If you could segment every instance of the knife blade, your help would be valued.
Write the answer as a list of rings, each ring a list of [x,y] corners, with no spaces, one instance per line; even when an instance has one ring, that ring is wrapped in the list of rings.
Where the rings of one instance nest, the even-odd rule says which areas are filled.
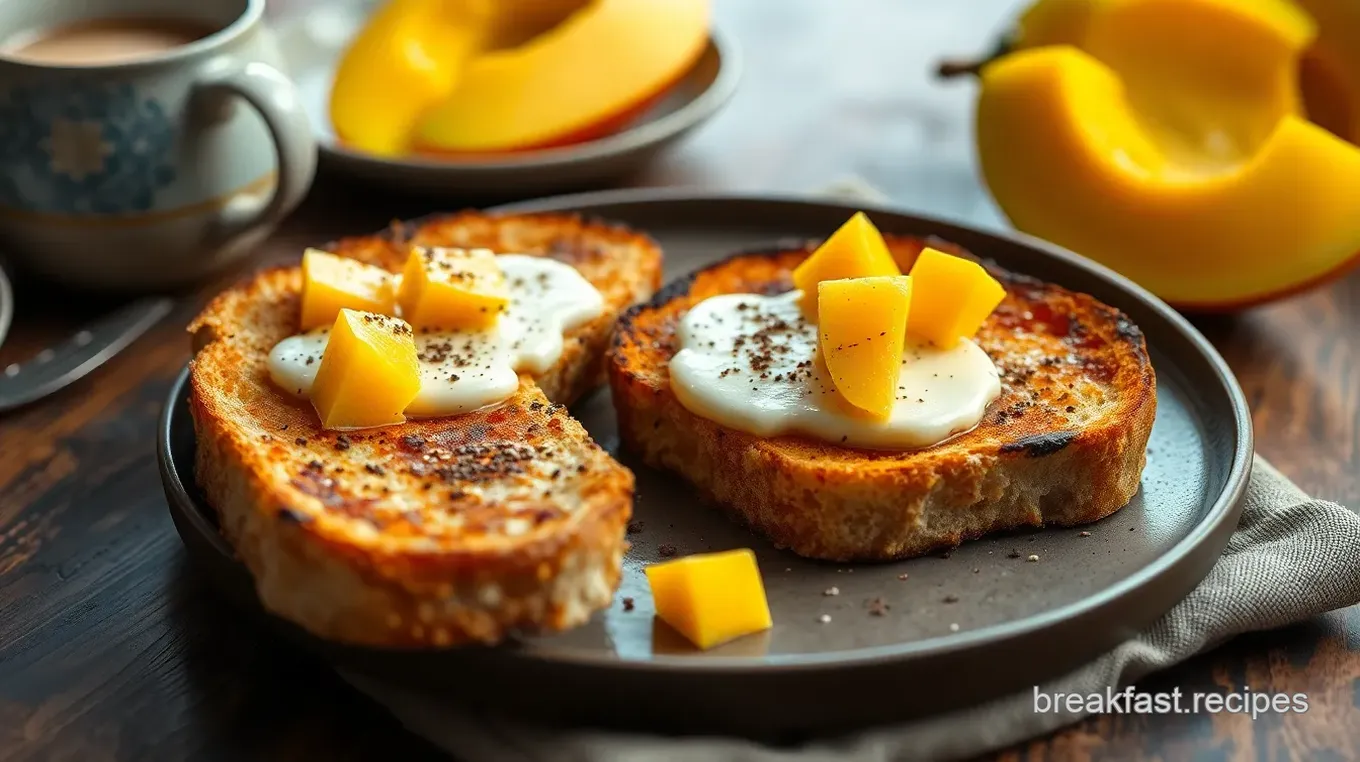
[[[31,359],[0,368],[0,413],[10,411],[43,398],[86,376],[123,350],[168,314],[174,305],[169,298],[157,297],[139,300],[90,324],[59,345],[43,350]]]

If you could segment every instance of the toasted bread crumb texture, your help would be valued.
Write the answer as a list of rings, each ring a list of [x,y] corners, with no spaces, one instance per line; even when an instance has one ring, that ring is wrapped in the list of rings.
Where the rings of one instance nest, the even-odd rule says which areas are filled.
[[[522,375],[519,392],[499,406],[476,413],[349,433],[321,430],[312,407],[282,394],[269,379],[266,356],[276,342],[297,331],[301,274],[297,267],[271,269],[217,297],[190,326],[197,354],[191,364],[191,404],[198,440],[196,480],[219,515],[224,533],[252,572],[265,607],[324,638],[374,645],[454,645],[470,641],[495,642],[516,629],[561,629],[578,624],[610,601],[618,581],[633,487],[633,475],[597,446],[564,409],[599,379],[599,360],[619,312],[653,292],[660,276],[660,250],[645,236],[564,216],[488,216],[466,213],[409,226],[396,226],[385,235],[342,240],[328,249],[395,272],[404,263],[409,244],[490,248],[499,252],[552,256],[575,266],[605,296],[605,315],[569,334],[561,361],[538,379]]]
[[[856,450],[801,437],[757,438],[699,417],[680,405],[669,387],[668,362],[677,350],[676,328],[690,306],[710,296],[727,293],[780,293],[792,287],[791,271],[813,251],[810,247],[740,254],[665,286],[650,302],[630,310],[621,320],[610,353],[609,374],[623,442],[654,466],[677,472],[730,514],[779,545],[807,557],[832,560],[888,560],[919,555],[994,531],[1027,526],[1082,524],[1103,518],[1128,503],[1138,488],[1155,411],[1155,379],[1141,332],[1126,316],[1091,297],[991,267],[987,268],[1006,288],[1008,295],[975,336],[1002,372],[1003,391],[976,428],[928,449],[902,453]],[[894,258],[906,268],[926,242],[888,236]],[[971,254],[933,240],[930,245],[963,257]]]

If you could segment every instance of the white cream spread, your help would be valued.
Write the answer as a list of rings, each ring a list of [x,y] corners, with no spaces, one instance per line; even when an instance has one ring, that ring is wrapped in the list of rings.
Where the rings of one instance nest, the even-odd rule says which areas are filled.
[[[901,450],[927,447],[978,425],[989,403],[1001,394],[1000,374],[987,354],[971,340],[962,340],[948,350],[909,341],[904,351],[895,404],[888,419],[876,420],[849,405],[836,391],[818,351],[818,328],[803,317],[798,304],[800,290],[777,296],[738,294],[715,296],[692,307],[678,328],[679,350],[670,363],[671,385],[681,404],[694,413],[728,427],[763,437],[798,433],[834,443],[864,448]]]
[[[404,412],[409,417],[436,417],[465,413],[503,400],[516,393],[519,372],[542,373],[557,362],[564,348],[564,333],[600,316],[604,307],[602,295],[573,267],[548,258],[509,254],[496,257],[507,283],[511,301],[493,329],[477,331],[416,332],[415,339],[422,381],[418,395]],[[307,399],[327,344],[328,328],[286,338],[271,350],[268,366],[271,378],[282,390]]]

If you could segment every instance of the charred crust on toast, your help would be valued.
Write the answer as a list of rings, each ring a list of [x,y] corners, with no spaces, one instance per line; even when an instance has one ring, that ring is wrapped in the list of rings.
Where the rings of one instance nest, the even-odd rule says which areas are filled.
[[[308,514],[290,507],[285,507],[278,510],[277,515],[280,520],[286,523],[301,525],[307,524],[312,522],[312,517]]]
[[[1141,345],[1145,340],[1142,330],[1127,316],[1121,312],[1116,315],[1116,330],[1119,336],[1132,344]]]
[[[1067,431],[1054,432],[1027,436],[1001,446],[1000,453],[1015,453],[1020,452],[1029,457],[1041,457],[1057,453],[1073,442],[1077,436],[1077,432]]]

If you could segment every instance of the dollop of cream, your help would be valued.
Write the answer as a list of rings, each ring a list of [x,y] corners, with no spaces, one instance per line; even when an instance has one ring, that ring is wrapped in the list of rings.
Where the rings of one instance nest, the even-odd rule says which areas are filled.
[[[564,334],[602,315],[604,307],[602,294],[573,267],[545,257],[509,254],[496,257],[509,288],[510,302],[493,328],[479,331],[415,332],[421,382],[420,392],[404,413],[410,417],[436,417],[461,414],[505,400],[518,390],[518,373],[543,373],[558,361],[564,349]],[[302,399],[308,398],[328,340],[328,328],[285,338],[271,350],[268,366],[272,381],[286,392]]]
[[[986,353],[972,341],[964,339],[948,350],[910,341],[904,350],[895,403],[889,417],[880,421],[846,403],[836,390],[818,351],[817,326],[804,318],[798,304],[800,290],[776,296],[737,294],[714,296],[692,307],[678,327],[679,350],[669,363],[671,385],[681,404],[694,413],[728,427],[762,437],[799,434],[846,446],[874,449],[905,450],[928,447],[977,426],[989,404],[1001,393],[1000,373]]]

